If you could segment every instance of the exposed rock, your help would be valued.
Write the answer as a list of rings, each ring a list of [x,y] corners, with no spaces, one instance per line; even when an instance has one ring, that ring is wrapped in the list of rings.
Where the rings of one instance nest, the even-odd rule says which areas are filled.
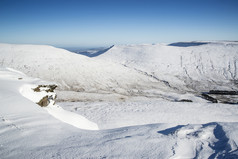
[[[194,102],[192,100],[186,99],[182,99],[177,102]]]
[[[53,85],[55,84],[51,85],[37,85],[39,86],[33,89],[35,92],[41,92],[39,91],[43,90],[47,92],[54,92],[54,91],[57,87],[57,85]]]
[[[224,95],[216,94],[212,94],[213,97],[217,99],[220,103],[229,104],[238,104],[238,95]]]
[[[206,94],[212,94],[225,95],[238,95],[238,92],[236,91],[231,91],[217,90],[211,90]]]
[[[42,98],[39,102],[36,103],[42,107],[45,107],[49,105],[50,103],[54,105],[55,104],[56,94],[55,95],[54,91],[57,86],[58,85],[54,85],[55,84],[51,85],[39,85],[35,88],[32,90],[35,92],[45,92],[46,95],[43,97]]]
[[[40,92],[40,85],[32,90],[34,90],[34,92]]]
[[[220,103],[227,104],[238,104],[238,102],[225,101],[223,101]]]
[[[201,94],[202,98],[203,98],[207,100],[212,102],[213,103],[218,103],[217,99],[214,98],[204,93]]]
[[[49,90],[45,92],[54,92],[54,91],[57,87],[57,85],[48,85]]]
[[[41,107],[45,107],[49,105],[51,102],[54,106],[55,102],[54,100],[56,99],[56,95],[47,95],[43,97],[37,104],[41,106]]]
[[[50,102],[49,99],[48,95],[47,95],[43,97],[37,104],[41,106],[41,107],[45,107],[49,105]]]
[[[217,103],[219,101],[220,103],[229,104],[238,104],[238,91],[234,91],[220,90],[209,90],[211,91],[202,93],[202,98],[203,98],[210,101],[214,103]]]

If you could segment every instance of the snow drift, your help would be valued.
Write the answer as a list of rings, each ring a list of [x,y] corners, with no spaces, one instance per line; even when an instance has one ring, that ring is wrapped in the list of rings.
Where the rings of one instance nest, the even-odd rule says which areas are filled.
[[[36,93],[33,89],[37,87],[41,83],[47,84],[47,82],[41,80],[28,77],[22,73],[8,68],[0,68],[0,86],[1,90],[0,95],[2,102],[0,109],[1,113],[7,115],[11,115],[11,113],[15,113],[21,115],[26,115],[26,114],[30,116],[34,114],[40,117],[43,112],[42,117],[46,117],[50,115],[43,115],[47,113],[47,112],[57,119],[64,122],[74,126],[78,128],[92,130],[98,130],[98,125],[88,120],[84,117],[80,115],[67,111],[63,109],[59,106],[54,104],[53,97],[49,102],[49,106],[42,108],[37,104],[42,97],[46,96],[51,96],[55,97],[55,92],[48,92],[44,90]]]

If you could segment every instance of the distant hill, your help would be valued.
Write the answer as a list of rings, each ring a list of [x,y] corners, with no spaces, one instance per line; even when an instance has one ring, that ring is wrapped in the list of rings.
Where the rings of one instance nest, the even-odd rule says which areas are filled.
[[[143,72],[148,75],[166,82],[171,86],[182,90],[191,89],[197,91],[203,91],[209,89],[233,89],[237,90],[238,76],[238,42],[229,42],[225,41],[223,42],[182,42],[170,44],[142,45],[127,45],[115,46],[103,54],[94,58],[113,62],[121,64],[129,68],[132,68],[140,72]]]

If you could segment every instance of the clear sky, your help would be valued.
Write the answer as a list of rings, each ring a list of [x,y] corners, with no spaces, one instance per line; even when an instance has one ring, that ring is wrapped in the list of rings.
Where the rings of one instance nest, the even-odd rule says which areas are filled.
[[[0,43],[7,43],[46,44],[63,47],[87,47],[108,46],[114,44],[127,44],[150,43],[202,40],[238,40],[238,0],[0,0]]]

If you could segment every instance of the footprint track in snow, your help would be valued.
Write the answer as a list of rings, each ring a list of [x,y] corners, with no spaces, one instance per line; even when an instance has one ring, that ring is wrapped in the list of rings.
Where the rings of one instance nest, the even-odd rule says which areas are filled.
[[[19,127],[19,126],[15,124],[10,120],[3,116],[0,116],[1,121],[3,121],[3,123],[7,125],[9,127],[14,128],[20,131],[24,130],[23,129]]]

